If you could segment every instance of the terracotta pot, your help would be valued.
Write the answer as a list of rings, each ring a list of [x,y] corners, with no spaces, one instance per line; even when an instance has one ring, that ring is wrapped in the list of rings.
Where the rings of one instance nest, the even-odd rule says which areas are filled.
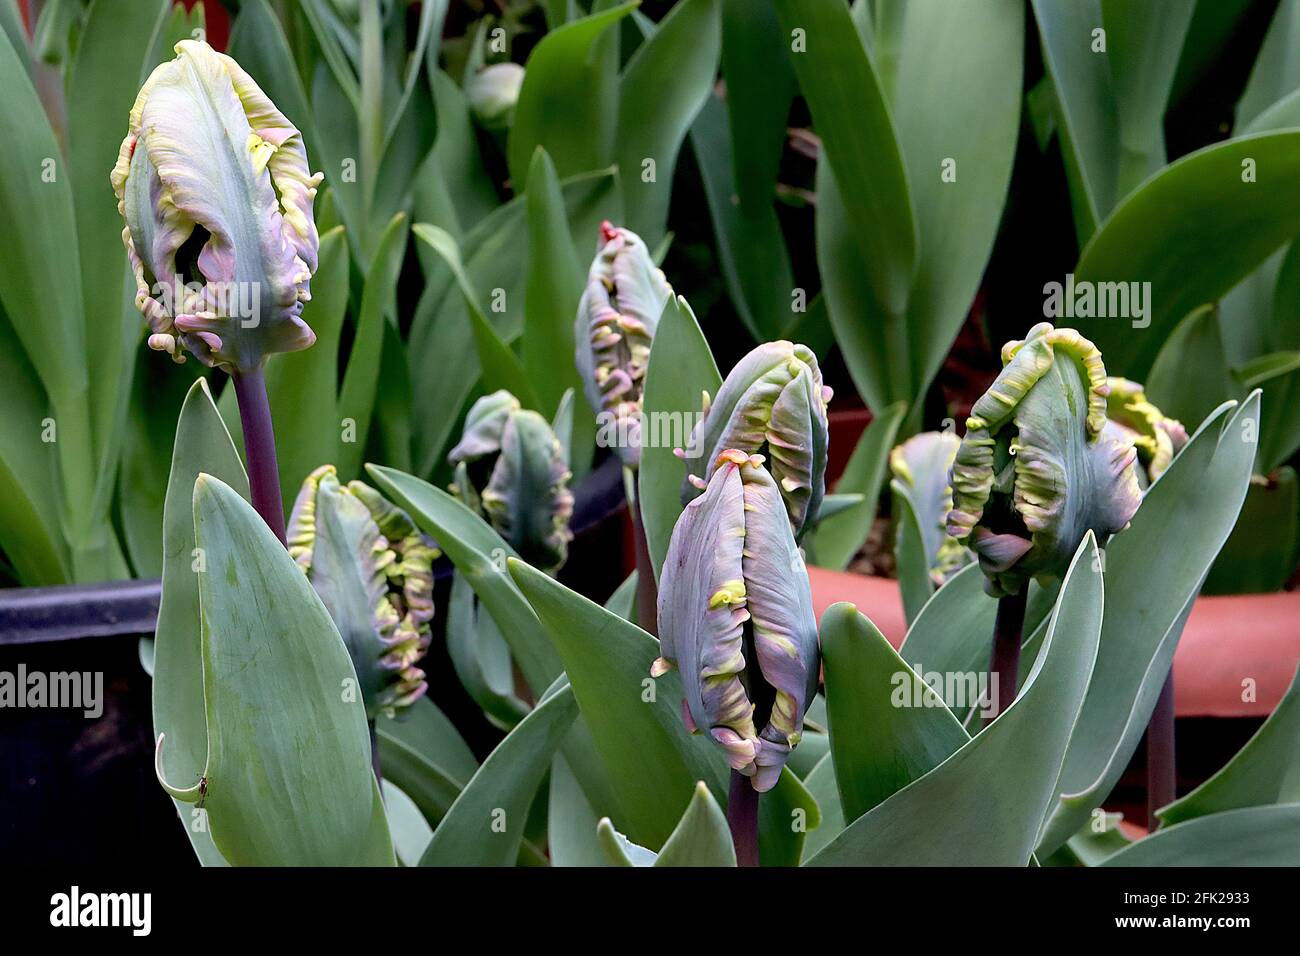
[[[1174,665],[1176,716],[1181,717],[1263,717],[1273,712],[1290,683],[1300,659],[1300,591],[1268,594],[1198,597],[1178,645]],[[815,568],[809,568],[817,617],[831,604],[847,600],[868,615],[894,647],[900,646],[907,630],[898,585],[894,580]]]

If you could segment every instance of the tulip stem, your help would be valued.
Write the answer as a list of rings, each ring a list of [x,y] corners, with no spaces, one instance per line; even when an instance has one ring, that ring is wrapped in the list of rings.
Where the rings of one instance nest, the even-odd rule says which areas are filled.
[[[241,418],[252,504],[282,544],[286,543],[285,521],[271,414],[263,370],[260,364],[255,370],[234,373],[232,377]]]
[[[624,468],[625,493],[633,527],[637,578],[636,596],[637,600],[637,624],[651,636],[657,636],[657,583],[641,516],[637,491],[637,472],[629,468]]]
[[[1146,736],[1147,754],[1148,828],[1153,831],[1160,825],[1155,811],[1176,800],[1175,721],[1173,672],[1170,668],[1148,724]]]
[[[1003,712],[1014,700],[1017,694],[1019,665],[1023,627],[1026,609],[1028,588],[1025,584],[1017,594],[1007,595],[999,599],[995,621],[989,682],[997,681],[998,693],[994,717]]]
[[[727,811],[727,818],[739,867],[759,867],[758,836],[758,810],[760,793],[753,788],[752,779],[733,769],[731,773]]]

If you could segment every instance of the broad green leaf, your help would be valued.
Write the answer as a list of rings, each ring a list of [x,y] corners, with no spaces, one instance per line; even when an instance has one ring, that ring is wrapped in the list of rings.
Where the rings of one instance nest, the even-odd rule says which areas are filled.
[[[1094,677],[1079,717],[1080,733],[1073,738],[1057,786],[1058,799],[1043,829],[1038,851],[1048,854],[1077,831],[1114,786],[1137,745],[1168,673],[1180,633],[1203,579],[1240,513],[1252,470],[1260,415],[1259,393],[1255,392],[1235,409],[1229,404],[1221,407],[1202,424],[1171,465],[1148,490],[1128,529],[1114,537],[1106,549],[1106,613]],[[1151,541],[1176,540],[1179,547],[1164,550],[1160,561],[1151,560]]]
[[[793,37],[798,29],[806,48],[790,56],[837,186],[835,199],[874,297],[888,314],[901,316],[915,273],[919,242],[906,170],[883,90],[845,4],[839,0],[775,0],[784,34]]]
[[[901,481],[892,481],[895,530],[894,551],[897,573],[906,620],[911,624],[936,590],[930,575],[930,561],[917,513],[909,493]]]
[[[872,409],[900,399],[918,406],[967,317],[988,263],[1006,199],[1020,125],[1025,9],[1020,0],[968,0],[956,5],[939,0],[887,0],[889,16],[898,18],[894,76],[887,80],[890,110],[907,176],[918,237],[915,280],[908,295],[904,327],[912,388],[877,402],[864,392]],[[838,327],[865,317],[831,311]],[[886,362],[902,364],[903,356],[893,352],[883,356]],[[846,184],[836,175],[841,192]]]
[[[906,404],[901,402],[884,409],[874,417],[862,434],[842,475],[832,488],[837,494],[852,493],[864,496],[859,504],[836,515],[822,517],[808,542],[809,561],[818,566],[841,570],[845,569],[866,539],[876,515],[879,494],[885,478],[890,453],[907,410]]]
[[[1193,311],[1175,327],[1158,353],[1145,383],[1147,396],[1164,414],[1188,425],[1202,421],[1213,410],[1236,395],[1238,390],[1225,361],[1223,340],[1216,308],[1207,305]]]
[[[806,788],[818,804],[821,814],[821,825],[807,834],[804,850],[805,858],[812,859],[844,829],[845,822],[839,796],[832,757],[829,753],[818,762],[804,780]]]
[[[702,412],[704,391],[714,397],[723,381],[693,311],[682,296],[669,298],[659,321],[646,371],[643,404],[645,422],[638,487],[638,499],[648,550],[657,577],[661,570],[673,529],[682,510],[681,490],[686,468],[673,452],[675,447],[686,447]]]
[[[453,80],[439,69],[431,68],[429,74],[437,120],[437,134],[433,150],[417,173],[414,188],[415,218],[419,221],[428,221],[447,229],[459,238],[500,205],[495,186],[480,156],[476,131],[462,92]]]
[[[1075,288],[1081,283],[1142,283],[1142,316],[1095,318],[1077,316],[1068,320],[1103,351],[1108,372],[1143,381],[1173,326],[1196,307],[1219,298],[1296,233],[1300,215],[1300,192],[1290,187],[1300,173],[1300,129],[1245,136],[1201,149],[1167,166],[1126,199],[1114,211],[1085,247],[1075,271]]]
[[[559,867],[582,866],[605,866],[609,864],[599,841],[597,830],[600,820],[581,785],[562,753],[557,753],[553,759],[550,774],[547,833],[549,853],[552,865]]]
[[[394,741],[405,745],[432,763],[445,769],[448,774],[463,782],[468,781],[478,769],[478,762],[452,721],[425,695],[408,707],[401,718],[379,717],[376,721],[376,731]]]
[[[617,33],[609,29],[638,6],[639,0],[593,13],[551,31],[534,47],[526,63],[525,79],[519,94],[506,152],[512,181],[525,184],[532,155],[538,144],[546,149],[562,177],[607,166],[612,159],[618,109],[617,64]]]
[[[1201,594],[1237,594],[1266,593],[1284,590],[1296,566],[1298,536],[1300,532],[1300,491],[1295,470],[1286,465],[1267,478],[1253,477],[1237,522],[1219,554],[1201,590]]]
[[[601,819],[597,825],[597,838],[607,866],[618,867],[652,867],[658,856],[655,852],[629,840],[626,835],[615,830],[611,820],[607,817]]]
[[[941,697],[908,666],[866,616],[849,603],[837,603],[824,612],[820,625],[831,749],[843,818],[850,823],[948,758],[970,739]],[[971,706],[979,695],[972,693]]]
[[[1300,447],[1300,351],[1270,353],[1236,370],[1243,389],[1259,388],[1262,392],[1259,452],[1256,469],[1265,475],[1290,458]]]
[[[282,489],[287,514],[305,477],[318,466],[335,458],[341,426],[337,409],[339,347],[348,294],[348,248],[341,226],[321,236],[318,269],[312,280],[312,298],[303,311],[303,319],[316,335],[316,342],[310,349],[274,355],[268,362],[266,376],[268,393],[278,439],[277,456]]]
[[[760,866],[797,867],[805,855],[803,851],[807,832],[815,832],[821,824],[821,812],[816,800],[790,767],[786,766],[783,770],[777,784],[760,799],[758,825]]]
[[[449,270],[444,268],[441,279],[431,279],[417,307],[408,341],[414,388],[415,460],[419,474],[430,475],[440,467],[464,406],[481,372],[467,308]],[[495,210],[470,231],[461,246],[467,276],[475,289],[501,290],[506,312],[497,316],[502,337],[510,342],[523,327],[524,273],[528,235],[522,219],[526,214],[526,200],[520,196]],[[597,235],[599,222],[611,214],[614,173],[609,169],[575,176],[561,183],[574,240],[585,244]]]
[[[367,471],[381,490],[406,510],[421,528],[432,536],[470,585],[499,628],[529,685],[536,692],[549,686],[564,669],[531,607],[506,571],[505,562],[516,554],[486,523],[463,504],[445,492],[413,476],[376,465],[367,465]]]
[[[1273,804],[1300,803],[1300,753],[1297,748],[1300,738],[1300,670],[1298,670],[1284,696],[1272,713],[1250,739],[1224,767],[1189,793],[1156,812],[1163,827],[1227,811]]]
[[[213,841],[224,858],[234,865],[393,865],[394,853],[379,789],[371,768],[369,734],[360,698],[345,691],[357,676],[329,615],[304,575],[256,511],[233,489],[215,477],[200,475],[193,489],[195,540],[206,566],[197,576],[200,600],[202,700],[206,716],[207,752],[197,771],[206,781],[206,793],[192,771],[169,778],[159,767],[159,777],[173,797],[188,802],[204,801]],[[167,724],[159,721],[158,751],[165,754]],[[154,684],[165,679],[159,668]]]
[[[142,320],[134,308],[134,294],[122,295],[128,275],[120,214],[113,193],[105,187],[105,178],[126,132],[126,119],[138,93],[137,73],[146,60],[152,35],[168,8],[165,0],[142,0],[124,7],[99,3],[91,5],[81,30],[67,78],[68,175],[76,220],[76,257],[80,262],[82,305],[86,354],[95,357],[95,373],[90,380],[90,415],[97,448],[100,483],[110,482],[117,471],[122,411],[129,396],[129,379]],[[62,258],[66,262],[73,250],[65,250]]]
[[[564,202],[554,164],[540,145],[530,163],[526,193],[528,236],[527,268],[525,282],[525,320],[522,347],[523,364],[542,401],[540,409],[546,415],[554,414],[561,398],[568,388],[581,395],[583,386],[575,364],[574,320],[585,279],[585,274],[570,236]],[[588,421],[591,416],[583,415],[584,433],[594,432],[594,423]],[[590,436],[581,447],[590,447]]]
[[[640,629],[578,595],[538,571],[514,559],[509,570],[543,622],[562,661],[598,751],[606,765],[624,816],[619,822],[635,842],[653,848],[662,847],[680,818],[696,780],[705,779],[717,793],[726,791],[726,766],[720,752],[704,739],[689,735],[681,720],[682,687],[675,671],[649,682],[650,665],[660,652],[658,642]]]
[[[795,775],[807,786],[807,776],[830,751],[829,735],[805,729],[800,745],[792,751],[787,765]],[[805,720],[805,728],[808,726]]]
[[[1026,866],[1032,857],[1040,823],[1055,795],[1057,778],[1093,669],[1102,623],[1103,584],[1096,541],[1090,531],[1080,546],[1065,578],[1040,657],[1019,696],[984,730],[924,776],[919,777],[857,819],[810,862],[814,865],[979,865]]]
[[[434,831],[433,838],[420,862],[422,866],[509,866],[515,863],[524,840],[524,828],[530,805],[560,744],[579,711],[572,691],[566,686],[543,701],[490,754]]]
[[[506,731],[516,725],[530,708],[515,695],[513,666],[508,645],[491,615],[482,612],[475,595],[464,575],[457,572],[454,576],[445,615],[447,649],[458,678],[467,693],[483,710],[489,720]]]
[[[616,589],[604,605],[607,610],[630,622],[635,623],[634,612],[634,604],[636,595],[637,573],[634,569]]]
[[[705,783],[699,780],[695,786],[693,794],[679,822],[660,851],[653,865],[657,867],[723,867],[736,865],[735,853],[727,821],[723,811]]]
[[[1101,865],[1129,867],[1164,867],[1177,866],[1198,867],[1259,866],[1294,867],[1300,864],[1300,802],[1276,806],[1239,809],[1197,818],[1151,835],[1108,857]]]
[[[734,308],[754,340],[761,342],[779,337],[791,315],[790,305],[794,287],[789,257],[773,203],[775,192],[774,176],[766,204],[737,202],[739,185],[734,179],[733,164],[734,148],[728,137],[726,106],[716,94],[706,100],[692,126],[690,137],[715,232],[719,262]]]
[[[6,161],[0,165],[0,221],[13,228],[0,267],[0,303],[47,392],[59,432],[55,448],[62,491],[64,527],[71,538],[74,575],[83,579],[95,574],[111,576],[88,552],[93,548],[91,523],[95,474],[88,402],[87,349],[79,259],[69,172],[24,63],[6,34],[0,38],[0,87],[7,91],[0,101],[0,140],[6,144]],[[108,295],[116,308],[118,296],[110,291]]]
[[[1267,33],[1255,61],[1248,83],[1236,107],[1235,124],[1238,130],[1250,123],[1276,101],[1300,87],[1300,57],[1296,53],[1300,40],[1300,3],[1295,0],[1280,0]]]
[[[352,346],[337,403],[341,436],[337,445],[337,463],[340,480],[350,480],[360,472],[378,391],[382,384],[379,380],[384,336],[385,314],[394,310],[397,282],[406,245],[407,222],[405,216],[399,213],[389,223],[384,231],[373,261],[369,264]]]
[[[718,0],[683,0],[672,7],[655,31],[639,46],[621,74],[618,90],[618,121],[613,153],[620,168],[624,211],[623,224],[641,236],[652,249],[663,237],[677,156],[694,119],[710,93],[716,77],[720,52],[720,28]]]
[[[160,772],[168,779],[196,782],[209,752],[204,696],[199,588],[192,491],[200,473],[219,478],[245,496],[249,491],[243,465],[212,399],[205,379],[197,379],[190,388],[179,415],[163,514],[162,588],[154,646],[153,723],[155,735],[167,731],[169,743],[158,756]],[[189,807],[176,806],[202,865],[226,865],[206,828],[195,829]]]
[[[489,392],[504,389],[515,395],[526,408],[539,409],[540,405],[524,366],[488,320],[478,302],[478,295],[467,276],[456,241],[450,233],[430,224],[418,223],[412,228],[415,235],[438,254],[450,268],[466,304],[482,370],[485,390]]]
[[[1117,163],[1119,195],[1124,196],[1165,163],[1163,118],[1177,69],[1179,56],[1196,4],[1193,0],[1101,0],[1101,23],[1106,32],[1108,65],[1116,103],[1119,131]]]
[[[54,585],[68,582],[68,570],[61,531],[51,444],[41,440],[48,407],[43,388],[4,313],[0,309],[0,408],[5,409],[6,425],[0,432],[0,549],[13,564],[23,585]]]
[[[382,791],[390,829],[393,837],[395,853],[402,866],[417,866],[432,837],[432,829],[416,804],[408,795],[390,780],[386,779],[382,781]]]

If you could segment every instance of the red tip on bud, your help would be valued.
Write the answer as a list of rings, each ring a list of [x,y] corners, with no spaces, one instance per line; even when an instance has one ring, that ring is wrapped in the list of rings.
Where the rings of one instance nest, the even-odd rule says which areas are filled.
[[[618,234],[616,227],[608,220],[604,220],[600,225],[601,237],[604,242],[608,242],[614,239]]]

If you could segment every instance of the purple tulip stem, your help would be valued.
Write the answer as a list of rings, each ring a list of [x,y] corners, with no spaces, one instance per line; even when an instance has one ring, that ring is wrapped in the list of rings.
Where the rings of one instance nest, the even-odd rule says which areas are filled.
[[[730,775],[729,797],[726,814],[734,845],[738,867],[759,867],[758,831],[758,809],[760,793],[753,788],[751,778],[733,769]]]
[[[241,418],[252,503],[267,525],[282,543],[286,543],[285,522],[271,415],[263,370],[259,365],[255,370],[238,372],[232,375]]]
[[[640,511],[636,471],[630,468],[624,468],[625,495],[633,526],[635,557],[637,576],[636,601],[638,626],[653,636],[657,636],[657,582]]]
[[[1026,583],[1018,594],[1006,595],[999,599],[995,621],[989,681],[997,681],[998,691],[997,705],[995,717],[1007,709],[1016,697],[1023,626],[1026,609],[1028,587]]]
[[[1147,747],[1147,775],[1148,829],[1154,832],[1160,824],[1155,811],[1176,800],[1175,717],[1173,675],[1171,666],[1148,724],[1146,735]]]

